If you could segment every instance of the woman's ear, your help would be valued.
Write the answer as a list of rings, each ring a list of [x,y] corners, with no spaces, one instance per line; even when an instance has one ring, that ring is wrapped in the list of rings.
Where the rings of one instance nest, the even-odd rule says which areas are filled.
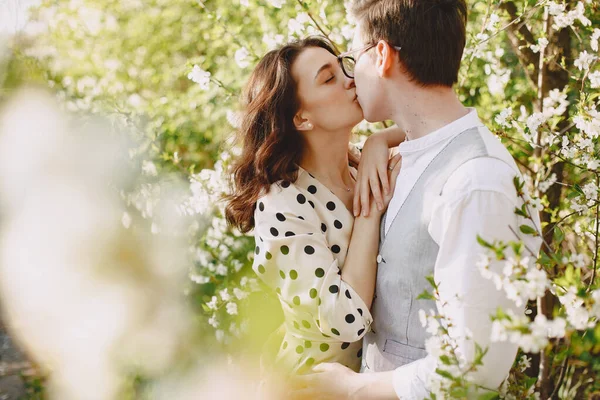
[[[306,118],[304,117],[302,112],[300,110],[294,117],[293,121],[295,126],[298,131],[308,131],[313,129],[314,127],[312,123]]]
[[[376,62],[376,69],[379,76],[382,77],[389,75],[394,62],[393,61],[394,52],[390,45],[384,40],[380,40],[377,44],[376,49],[376,53],[377,57]]]

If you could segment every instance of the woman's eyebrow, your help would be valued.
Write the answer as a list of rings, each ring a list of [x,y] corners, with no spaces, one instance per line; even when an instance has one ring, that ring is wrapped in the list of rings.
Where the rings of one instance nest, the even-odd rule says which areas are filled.
[[[320,67],[316,74],[314,79],[316,80],[320,73],[324,70],[330,68],[332,68],[332,66],[331,62],[329,62]]]

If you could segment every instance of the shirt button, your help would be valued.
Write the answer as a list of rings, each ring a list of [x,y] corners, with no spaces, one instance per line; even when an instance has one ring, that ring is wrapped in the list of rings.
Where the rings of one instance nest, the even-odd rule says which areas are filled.
[[[377,256],[377,263],[381,263],[383,259],[381,255],[379,253]]]

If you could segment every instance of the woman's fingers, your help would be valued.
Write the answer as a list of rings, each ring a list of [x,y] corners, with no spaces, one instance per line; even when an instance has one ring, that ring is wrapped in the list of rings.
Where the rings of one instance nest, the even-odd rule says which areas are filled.
[[[369,180],[367,176],[363,176],[361,180],[360,189],[361,208],[362,214],[366,218],[369,214],[369,206],[370,200],[369,202],[370,195]]]
[[[380,181],[378,175],[374,174],[374,175],[370,177],[369,181],[371,190],[371,192],[373,195],[373,200],[379,210],[383,210],[383,200],[380,187]]]
[[[397,178],[400,172],[401,168],[401,158],[400,154],[395,155],[390,161],[390,168],[393,168],[390,172],[391,193],[394,193],[396,185]]]
[[[388,163],[383,160],[377,165],[377,170],[383,191],[383,193],[386,197],[389,193],[389,189],[390,191],[388,176],[387,171]],[[378,200],[382,201],[382,198]]]
[[[353,213],[355,217],[359,216],[361,211],[360,206],[360,183],[358,179],[358,177],[354,188],[353,209]]]

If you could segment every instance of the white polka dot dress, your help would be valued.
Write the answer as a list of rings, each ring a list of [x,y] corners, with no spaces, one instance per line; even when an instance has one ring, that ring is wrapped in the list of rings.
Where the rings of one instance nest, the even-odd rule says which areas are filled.
[[[272,185],[270,192],[258,200],[255,215],[255,235],[256,245],[253,269],[260,278],[278,294],[284,314],[284,337],[275,361],[275,366],[292,373],[306,372],[312,366],[322,362],[338,362],[358,371],[362,354],[362,344],[360,340],[369,329],[372,322],[372,317],[367,306],[354,290],[340,278],[353,228],[354,217],[339,198],[301,167],[296,182],[292,183],[283,181]]]

